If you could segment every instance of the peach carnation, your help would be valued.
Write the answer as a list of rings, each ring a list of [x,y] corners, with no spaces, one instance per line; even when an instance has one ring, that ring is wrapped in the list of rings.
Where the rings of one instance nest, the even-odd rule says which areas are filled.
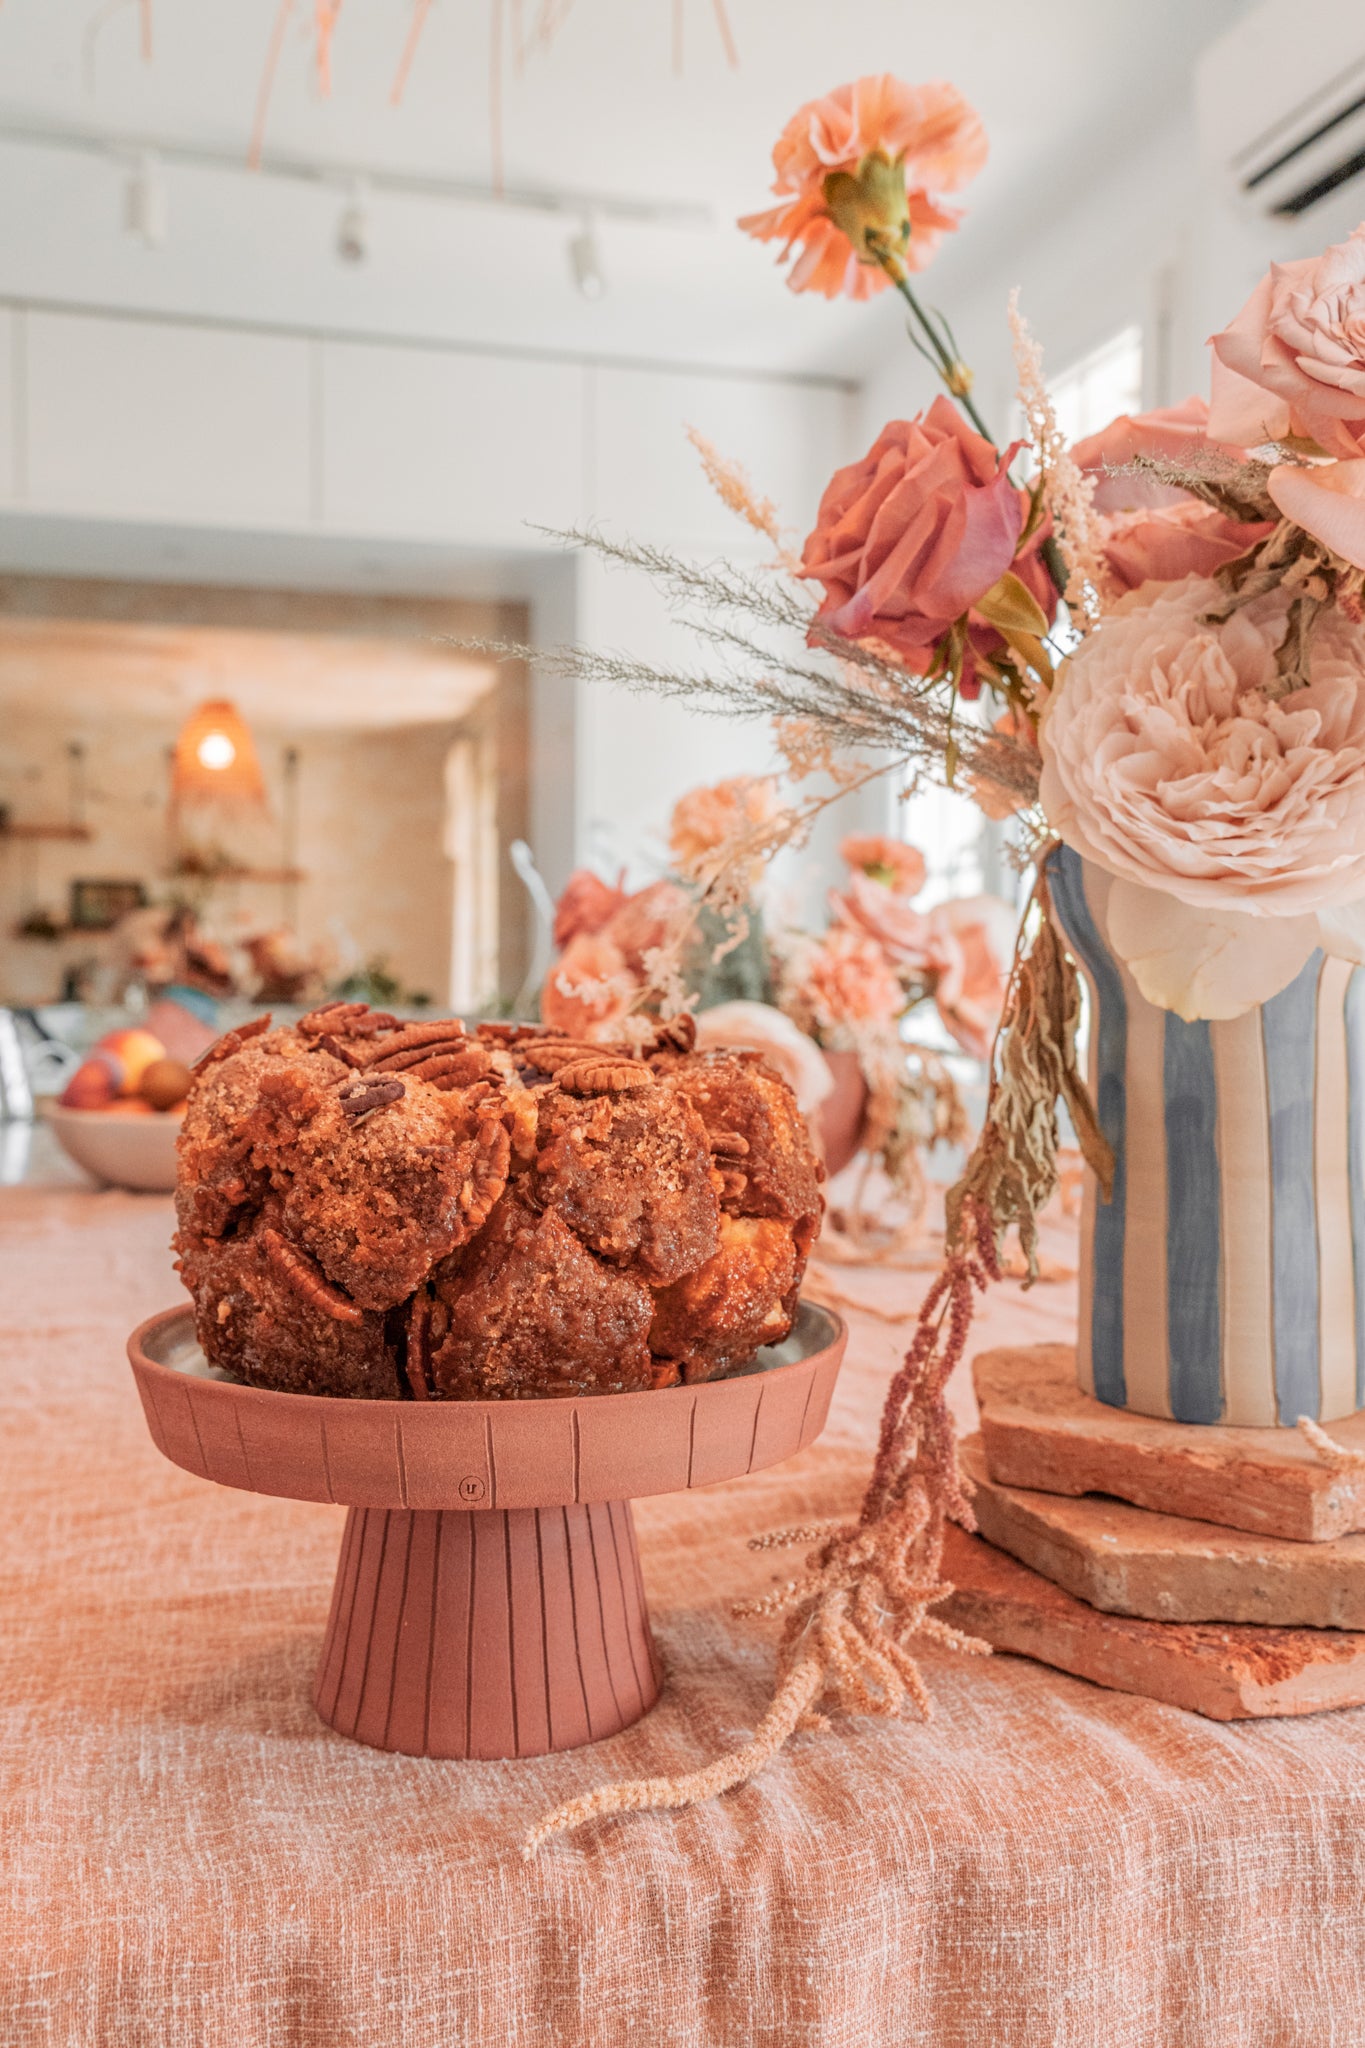
[[[740,219],[739,226],[757,239],[783,241],[782,260],[800,250],[788,276],[789,288],[863,300],[884,289],[889,280],[866,239],[870,232],[905,272],[926,267],[943,237],[957,226],[961,211],[941,205],[933,195],[962,189],[984,166],[988,143],[979,117],[952,85],[940,81],[916,86],[882,75],[865,77],[802,106],[790,120],[772,151],[778,206]]]
[[[1334,613],[1320,620],[1312,644],[1310,683],[1285,695],[1275,659],[1286,625],[1287,597],[1279,592],[1215,621],[1225,597],[1215,582],[1190,577],[1145,599],[1125,598],[1068,661],[1042,722],[1042,801],[1052,826],[1067,843],[1117,876],[1107,911],[1110,937],[1148,999],[1189,1018],[1239,1015],[1285,986],[1319,944],[1348,958],[1364,958],[1365,840],[1365,633]]]
[[[882,883],[897,897],[912,898],[923,887],[926,877],[926,865],[923,857],[917,849],[906,842],[886,835],[849,835],[840,844],[840,854],[848,866]]]

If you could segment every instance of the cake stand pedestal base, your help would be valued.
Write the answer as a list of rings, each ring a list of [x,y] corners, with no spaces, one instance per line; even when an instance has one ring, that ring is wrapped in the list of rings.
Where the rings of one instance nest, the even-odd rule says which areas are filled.
[[[612,1502],[537,1508],[414,1511],[352,1507],[348,1517],[314,1697],[319,1715],[341,1734],[385,1750],[445,1759],[495,1759],[538,1755],[613,1736],[640,1718],[658,1698],[663,1674],[651,1634],[630,1505]]]

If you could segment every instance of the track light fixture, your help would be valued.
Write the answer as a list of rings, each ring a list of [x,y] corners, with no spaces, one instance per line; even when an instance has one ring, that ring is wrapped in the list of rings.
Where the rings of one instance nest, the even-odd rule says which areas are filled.
[[[168,193],[156,151],[145,149],[138,152],[129,174],[124,197],[124,224],[127,231],[139,237],[147,248],[158,248],[166,242],[169,222]]]
[[[371,222],[368,201],[368,188],[364,179],[354,178],[350,184],[348,197],[338,222],[336,247],[339,260],[352,265],[358,265],[366,261],[369,253]]]
[[[586,299],[597,300],[603,297],[607,288],[607,281],[596,227],[591,215],[585,214],[578,232],[571,237],[567,247],[572,275],[579,292]]]

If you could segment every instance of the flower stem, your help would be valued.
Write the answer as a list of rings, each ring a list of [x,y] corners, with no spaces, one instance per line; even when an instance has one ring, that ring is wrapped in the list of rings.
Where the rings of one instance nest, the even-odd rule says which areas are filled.
[[[904,273],[891,263],[884,262],[882,266],[905,301],[927,341],[943,382],[961,405],[977,431],[995,447],[995,440],[967,390],[962,387],[966,366],[949,352],[917,299]]]

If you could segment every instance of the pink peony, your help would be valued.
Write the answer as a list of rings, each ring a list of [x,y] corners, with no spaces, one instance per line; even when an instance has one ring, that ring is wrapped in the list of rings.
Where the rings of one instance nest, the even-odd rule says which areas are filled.
[[[1346,242],[1330,247],[1320,256],[1273,265],[1229,327],[1211,338],[1215,355],[1209,432],[1245,448],[1293,435],[1313,439],[1329,454],[1351,459],[1365,455],[1365,227],[1363,223]]]
[[[840,855],[850,868],[860,871],[885,885],[895,896],[909,898],[918,893],[926,878],[926,864],[920,852],[905,841],[885,835],[849,835],[840,844]]]
[[[590,869],[577,869],[569,878],[556,904],[553,931],[554,945],[561,949],[580,933],[590,934],[601,930],[628,898],[619,883],[614,887],[603,881]]]
[[[571,940],[562,957],[551,967],[541,994],[541,1017],[545,1026],[596,1042],[610,1042],[616,1039],[640,987],[620,949],[603,936],[581,933]]]
[[[1002,636],[971,609],[1011,567],[1051,619],[1057,597],[1037,551],[1048,530],[1045,522],[1019,560],[1014,557],[1027,512],[1027,494],[1011,482],[1007,472],[1019,443],[999,457],[989,442],[971,429],[948,397],[939,396],[926,414],[888,424],[866,457],[835,472],[820,502],[816,527],[805,543],[802,573],[823,585],[826,595],[817,615],[833,632],[851,640],[874,638],[884,643],[917,674],[930,668],[934,649],[957,619],[967,616],[970,625],[963,696],[977,695],[973,654],[991,656],[1003,650]]]
[[[1118,878],[1109,898],[1110,937],[1149,999],[1188,1016],[1234,1016],[1282,988],[1318,943],[1356,955],[1342,915],[1365,896],[1365,633],[1334,613],[1321,619],[1313,641],[1311,684],[1282,697],[1274,656],[1284,633],[1288,598],[1278,591],[1214,624],[1205,619],[1224,599],[1216,583],[1191,577],[1141,601],[1126,597],[1068,661],[1043,718],[1042,801],[1054,831]]]
[[[906,271],[920,271],[961,217],[956,209],[943,207],[934,194],[958,190],[981,170],[987,155],[986,135],[978,117],[953,86],[941,81],[913,87],[888,75],[868,76],[802,106],[788,123],[773,150],[777,207],[740,219],[739,226],[757,239],[782,241],[784,259],[794,247],[801,251],[788,276],[789,288],[863,300],[886,288],[889,280],[863,239],[871,229]]]

